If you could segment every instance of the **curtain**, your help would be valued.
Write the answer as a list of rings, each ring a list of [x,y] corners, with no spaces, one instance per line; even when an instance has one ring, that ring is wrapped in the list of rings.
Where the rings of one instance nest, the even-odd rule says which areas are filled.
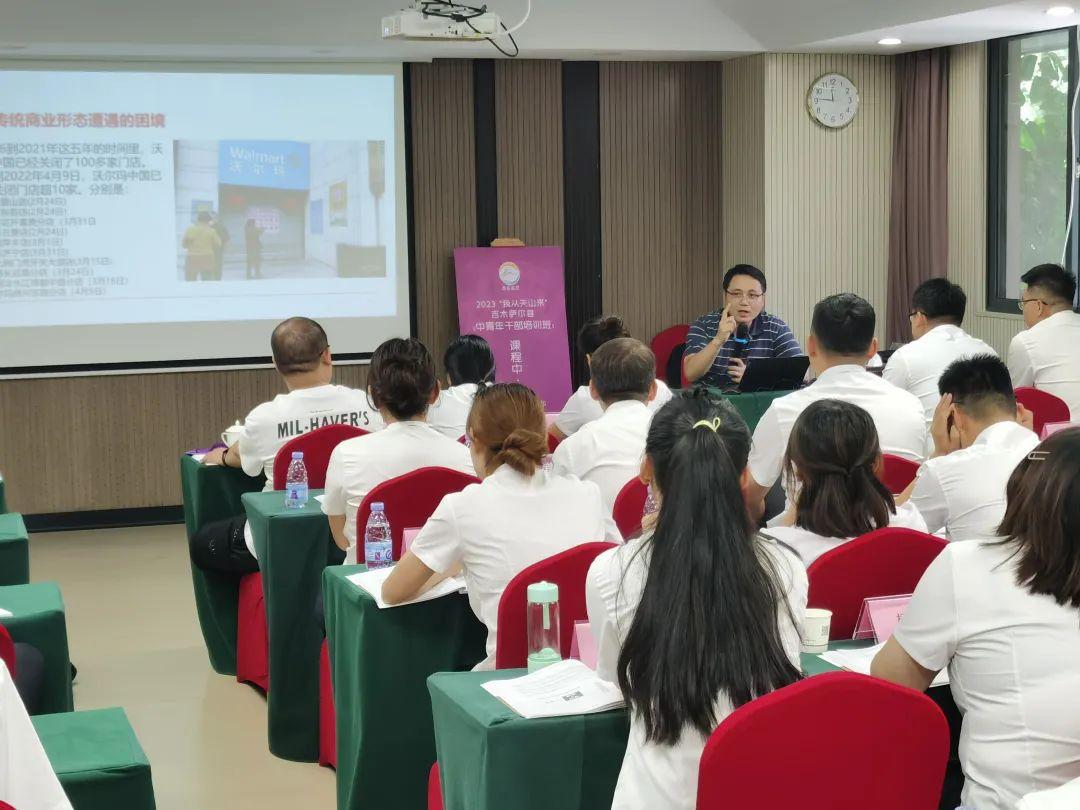
[[[889,241],[887,339],[888,343],[911,340],[908,317],[911,296],[916,287],[927,279],[946,276],[948,255],[948,199],[947,176],[948,130],[948,48],[940,48],[897,56],[896,68],[897,115],[894,142]]]

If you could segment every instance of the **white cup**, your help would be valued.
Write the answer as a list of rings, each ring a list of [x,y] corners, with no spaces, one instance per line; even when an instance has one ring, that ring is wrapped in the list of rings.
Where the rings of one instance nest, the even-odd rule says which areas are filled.
[[[243,430],[243,427],[239,421],[227,428],[221,435],[221,441],[228,446],[232,446],[238,439]]]
[[[827,651],[830,633],[832,612],[825,609],[807,608],[805,614],[802,638],[802,652],[817,654]]]

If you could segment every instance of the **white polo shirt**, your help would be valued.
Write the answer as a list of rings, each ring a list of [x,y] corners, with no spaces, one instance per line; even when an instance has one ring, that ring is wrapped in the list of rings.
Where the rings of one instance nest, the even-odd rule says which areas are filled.
[[[766,533],[789,546],[797,552],[807,568],[820,556],[854,539],[850,537],[845,538],[827,537],[797,526],[769,527]],[[904,528],[922,532],[927,532],[927,525],[917,509],[909,503],[898,507],[888,524],[889,528]]]
[[[755,481],[763,487],[772,487],[781,475],[784,456],[793,426],[803,410],[813,402],[824,399],[838,399],[861,407],[869,412],[878,430],[882,452],[917,461],[925,457],[927,434],[922,403],[912,394],[902,390],[858,365],[834,366],[822,373],[812,385],[773,401],[755,429],[748,467]]]
[[[553,455],[553,471],[561,475],[573,475],[583,480],[595,482],[600,488],[606,509],[610,514],[616,498],[627,482],[639,475],[649,428],[653,412],[643,403],[631,400],[614,402],[603,413],[600,419],[590,422],[559,444]]]
[[[684,728],[676,745],[670,746],[647,742],[643,723],[636,713],[631,718],[630,733],[611,808],[617,810],[695,810],[699,762],[707,737],[691,727]],[[591,629],[597,644],[597,675],[617,684],[618,658],[633,621],[648,576],[651,534],[599,555],[590,568],[586,580],[586,599]],[[807,599],[808,583],[805,569],[795,555],[772,540],[760,537],[759,548],[779,574],[779,583],[785,598],[778,609],[780,636],[786,655],[797,668],[800,664],[800,640]],[[715,712],[717,723],[722,722],[733,710],[730,700],[722,694],[716,697]]]
[[[1070,406],[1072,421],[1080,421],[1080,352],[1076,351],[1080,343],[1080,314],[1070,311],[1064,311],[1053,315],[1015,336],[1010,344],[1008,364],[1014,387],[1031,386],[1046,391],[1062,399]]]
[[[493,669],[495,660],[498,608],[503,591],[514,576],[531,565],[582,543],[604,541],[620,542],[622,538],[602,503],[597,485],[539,470],[529,478],[503,464],[480,484],[467,487],[463,491],[446,496],[410,546],[410,551],[431,570],[442,574],[461,562],[468,588],[468,597],[474,613],[488,627],[487,656],[475,669]]]
[[[959,754],[965,777],[963,804],[985,810],[1012,810],[1025,794],[1062,785],[1080,774],[1080,610],[1056,603],[1052,596],[1033,595],[1017,584],[1013,544],[951,543],[926,570],[892,638],[922,667],[935,672],[948,667],[953,697],[963,716]]]
[[[72,806],[61,786],[38,737],[6,666],[0,662],[0,798],[18,810],[72,810]]]
[[[443,467],[475,475],[469,449],[462,444],[441,434],[425,422],[411,420],[391,423],[379,432],[344,441],[333,450],[328,467],[322,511],[327,515],[346,516],[345,533],[349,544],[345,564],[355,563],[357,534],[356,518],[359,506],[370,490],[384,482],[423,467]]]
[[[427,415],[428,423],[435,429],[449,438],[459,440],[466,433],[466,422],[479,386],[474,383],[467,383],[442,389],[436,403],[429,408]]]
[[[945,369],[954,361],[982,354],[998,355],[993,348],[983,341],[969,335],[957,325],[940,325],[933,328],[918,339],[896,350],[883,370],[882,375],[885,380],[919,398],[923,406],[927,427],[931,424],[940,398],[938,382]]]
[[[338,385],[328,384],[320,386],[290,391],[256,407],[245,418],[242,432],[238,439],[238,449],[244,472],[251,476],[266,475],[265,491],[274,490],[273,470],[276,454],[284,444],[295,437],[331,424],[346,424],[372,432],[383,428],[383,421],[378,411],[369,402],[365,391]]]
[[[575,390],[555,420],[555,425],[567,436],[571,436],[586,424],[599,419],[603,414],[603,409],[600,403],[592,397],[589,385],[584,385]],[[673,397],[673,393],[666,383],[657,378],[657,394],[648,404],[648,408],[654,412],[658,410]]]
[[[982,431],[971,446],[940,457],[929,459],[920,468],[910,502],[918,508],[932,534],[944,530],[949,541],[984,540],[993,538],[1005,512],[1006,504],[1005,491],[1008,480],[1015,468],[1039,443],[1037,434],[1014,421],[1003,421],[990,426]]]

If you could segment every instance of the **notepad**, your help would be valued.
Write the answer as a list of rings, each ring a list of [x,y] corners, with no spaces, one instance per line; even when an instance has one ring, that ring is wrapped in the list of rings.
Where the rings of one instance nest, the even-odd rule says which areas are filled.
[[[516,713],[527,719],[592,714],[611,710],[626,705],[621,691],[617,685],[601,679],[581,661],[568,659],[515,679],[485,682],[482,687]]]
[[[821,654],[820,657],[827,662],[846,670],[866,675],[870,674],[872,661],[877,653],[884,647],[884,643],[857,649],[831,650]],[[930,685],[932,687],[948,685],[949,681],[948,669],[944,669],[939,672]]]
[[[411,600],[393,605],[385,603],[382,598],[382,586],[394,568],[388,567],[362,572],[348,576],[347,579],[372,596],[380,609],[391,608],[424,602],[440,598],[453,593],[466,593],[466,585],[463,577],[452,577],[442,581],[429,590]]]

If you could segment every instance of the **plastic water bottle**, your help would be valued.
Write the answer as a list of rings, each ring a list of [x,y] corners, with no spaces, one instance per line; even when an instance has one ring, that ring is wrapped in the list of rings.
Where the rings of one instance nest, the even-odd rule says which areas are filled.
[[[391,529],[382,502],[376,502],[371,504],[371,511],[365,528],[364,541],[365,560],[368,570],[385,568],[393,565]]]
[[[647,488],[647,494],[643,509],[643,516],[650,516],[656,514],[659,510],[659,501],[655,496],[651,483]]]
[[[303,459],[303,452],[292,452],[292,458],[287,471],[285,485],[285,507],[289,509],[300,509],[308,502],[309,497],[308,474]]]

